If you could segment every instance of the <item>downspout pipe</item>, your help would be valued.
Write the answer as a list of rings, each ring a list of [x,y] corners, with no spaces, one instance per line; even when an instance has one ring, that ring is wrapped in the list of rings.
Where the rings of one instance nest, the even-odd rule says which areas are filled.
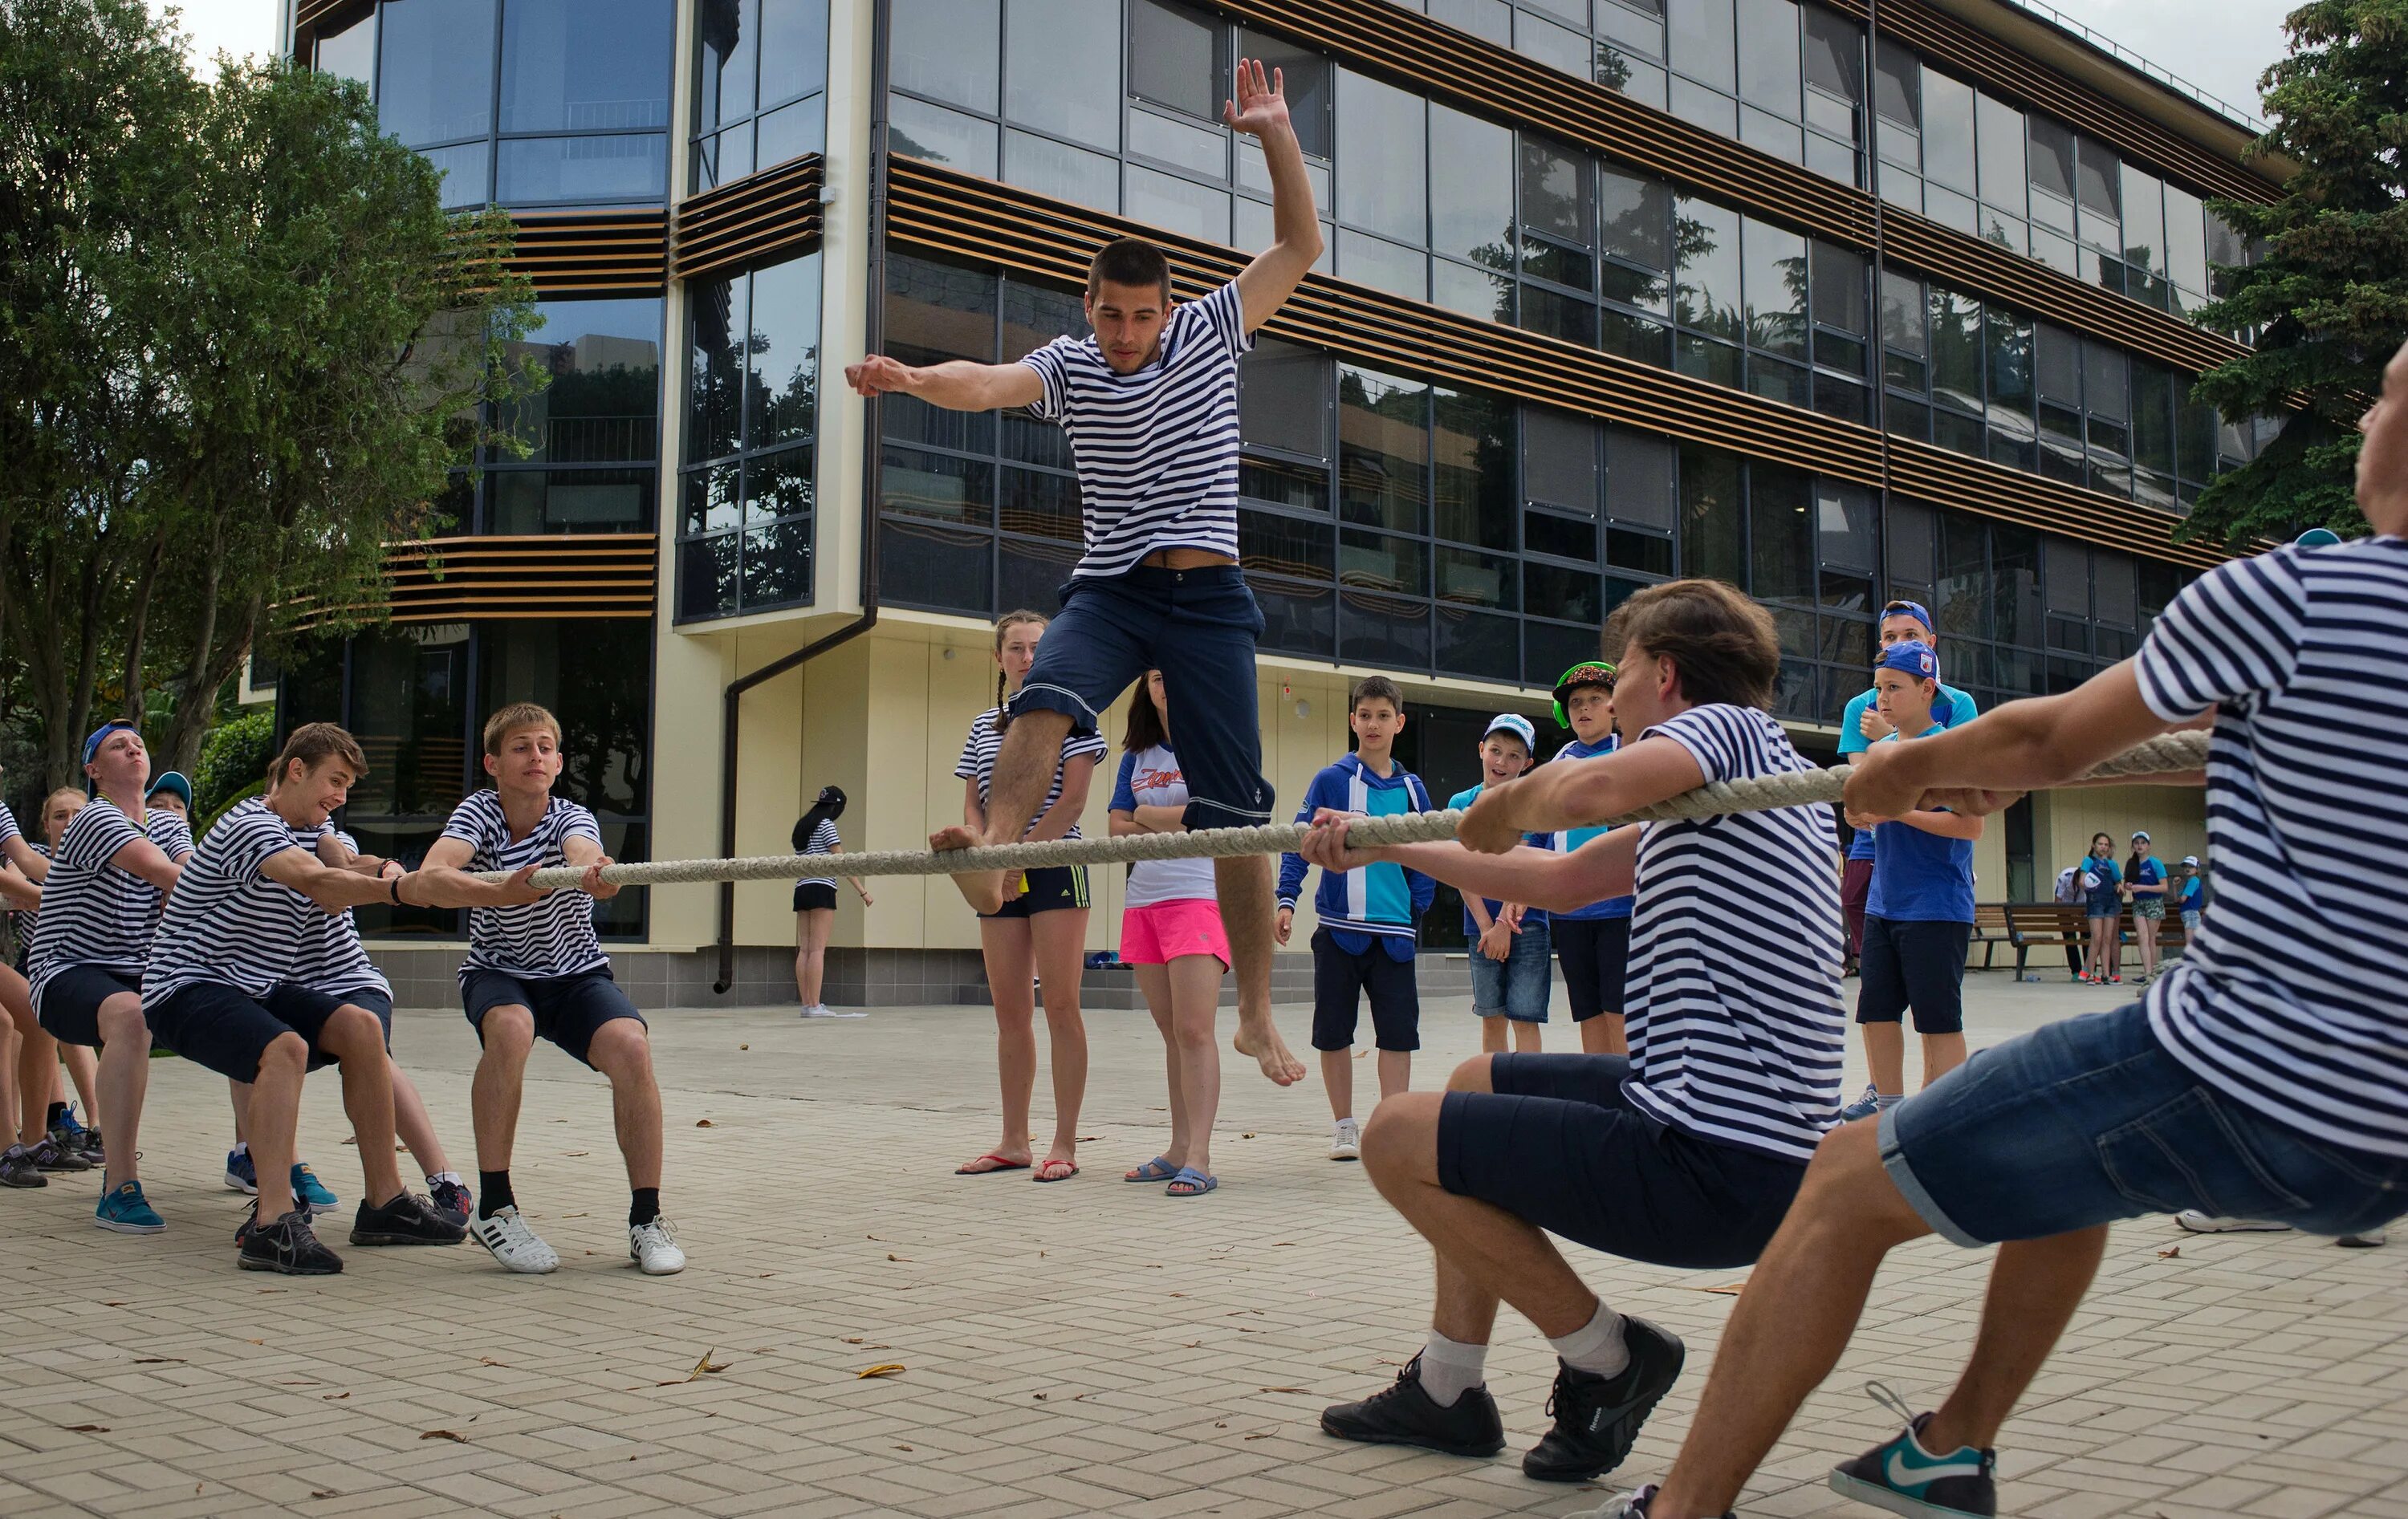
[[[880,502],[882,492],[880,401],[873,397],[865,407],[863,515],[859,573],[862,610],[854,620],[804,647],[729,682],[724,690],[720,841],[723,856],[736,855],[740,702],[747,692],[872,630],[880,619]],[[885,213],[887,173],[887,92],[891,0],[876,0],[873,9],[871,87],[870,163],[867,192],[865,352],[878,352],[882,342]],[[715,995],[726,996],[734,982],[734,882],[721,882],[718,889]]]

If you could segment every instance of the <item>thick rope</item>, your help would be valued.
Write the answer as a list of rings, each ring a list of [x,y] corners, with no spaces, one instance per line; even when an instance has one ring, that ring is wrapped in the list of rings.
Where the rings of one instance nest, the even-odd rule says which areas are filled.
[[[1293,824],[985,846],[941,853],[924,850],[622,864],[604,867],[603,881],[626,886],[794,879],[803,876],[910,876],[992,870],[1022,871],[1064,866],[1278,853],[1297,850],[1311,830],[1309,824]],[[1850,767],[1841,767],[1711,783],[1607,824],[1707,819],[1734,813],[1840,802]],[[2208,735],[2187,731],[2153,738],[2090,769],[2086,781],[2199,771],[2207,764]],[[1365,847],[1452,839],[1466,811],[1448,810],[1354,820],[1350,838]],[[539,888],[574,887],[583,877],[576,867],[538,869],[531,883]],[[477,876],[491,882],[507,879],[506,872],[487,871]]]

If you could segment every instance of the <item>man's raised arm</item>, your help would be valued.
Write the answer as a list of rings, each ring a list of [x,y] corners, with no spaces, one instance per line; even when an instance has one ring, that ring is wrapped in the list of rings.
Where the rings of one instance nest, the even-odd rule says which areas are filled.
[[[1300,145],[1291,122],[1281,70],[1267,72],[1259,60],[1240,59],[1235,73],[1235,99],[1225,105],[1225,122],[1233,129],[1258,137],[1264,153],[1273,193],[1273,243],[1254,257],[1237,278],[1248,333],[1262,327],[1291,295],[1324,251],[1323,236]]]
[[[867,397],[887,394],[911,394],[933,406],[951,410],[974,411],[1034,406],[1043,397],[1043,381],[1035,370],[1022,364],[992,365],[958,360],[915,368],[885,355],[869,355],[845,368],[845,379],[857,394]]]

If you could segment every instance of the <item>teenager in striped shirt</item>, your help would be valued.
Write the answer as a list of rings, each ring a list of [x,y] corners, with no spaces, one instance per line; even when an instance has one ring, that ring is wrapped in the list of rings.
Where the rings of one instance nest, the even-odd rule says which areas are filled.
[[[1660,1491],[1609,1503],[1602,1515],[1681,1519],[1724,1514],[1789,1420],[1845,1349],[1882,1259],[1898,1244],[1935,1232],[1960,1245],[2000,1244],[1972,1360],[1946,1400],[1890,1441],[1833,1469],[1832,1487],[1903,1515],[1994,1515],[1994,1439],[2085,1297],[2114,1220],[2194,1208],[2342,1236],[2379,1227],[2408,1206],[2408,1009],[2397,991],[2408,970],[2408,906],[2397,893],[2368,893],[2362,865],[2408,831],[2408,346],[2390,359],[2357,460],[2357,498],[2375,536],[2333,547],[2290,546],[2225,564],[2188,586],[2158,618],[2138,654],[2064,695],[2015,702],[1947,734],[1869,750],[1847,782],[1847,806],[1884,816],[1934,804],[1986,813],[2030,789],[2069,783],[2100,761],[2162,733],[2212,722],[2207,811],[2218,913],[2138,1004],[2055,1025],[1982,1053],[1907,1102],[1832,1133],[1734,1312],[1685,1444]]]
[[[47,1169],[78,1170],[104,1164],[105,1151],[96,1102],[97,1056],[91,1047],[60,1043],[40,1031],[28,987],[21,999],[0,998],[22,1036],[17,1076],[22,1111],[20,1138]],[[67,827],[91,798],[81,785],[57,787],[44,798],[39,822],[43,842],[31,843],[0,828],[0,852],[6,852],[5,874],[40,889]],[[9,913],[18,942],[16,970],[30,979],[39,915],[37,904]],[[57,1069],[63,1065],[82,1105],[83,1123],[64,1099]],[[11,900],[27,900],[21,891]]]
[[[1323,1429],[1341,1438],[1488,1456],[1503,1447],[1500,1415],[1484,1385],[1484,1360],[1499,1301],[1510,1302],[1549,1338],[1559,1356],[1551,1431],[1523,1460],[1527,1476],[1577,1483],[1614,1469],[1684,1364],[1680,1340],[1599,1301],[1542,1230],[1636,1261],[1684,1268],[1751,1264],[1781,1221],[1837,1108],[1845,1022],[1839,990],[1843,950],[1834,823],[1828,807],[1810,806],[1616,828],[1567,853],[1530,849],[1521,839],[1627,813],[1704,784],[1813,770],[1768,712],[1781,655],[1770,612],[1721,581],[1692,580],[1650,586],[1615,609],[1603,641],[1616,655],[1615,717],[1631,742],[1577,765],[1546,765],[1478,798],[1453,842],[1353,852],[1345,815],[1325,811],[1305,852],[1326,869],[1393,860],[1477,894],[1552,910],[1636,892],[1625,1024],[1629,1054],[1484,1055],[1459,1066],[1444,1094],[1404,1093],[1383,1103],[1364,1133],[1364,1160],[1380,1190],[1433,1245],[1439,1281],[1428,1341],[1386,1392],[1323,1413]]]
[[[1058,339],[1014,364],[993,365],[956,361],[917,369],[876,354],[846,369],[859,394],[904,394],[952,410],[1019,408],[1066,429],[1079,467],[1085,548],[1039,664],[1015,700],[983,832],[968,825],[940,834],[937,849],[1017,840],[1041,810],[1066,733],[1097,731],[1104,709],[1150,668],[1158,668],[1189,735],[1180,755],[1191,795],[1186,824],[1195,828],[1268,824],[1274,792],[1262,776],[1254,649],[1263,620],[1237,561],[1238,360],[1310,270],[1324,246],[1307,172],[1278,73],[1240,59],[1226,124],[1260,140],[1273,188],[1273,241],[1228,284],[1194,302],[1171,305],[1169,265],[1157,248],[1132,238],[1107,244],[1091,265],[1085,295],[1092,339]],[[1270,1022],[1272,878],[1267,856],[1215,861],[1216,889],[1236,967],[1240,1007],[1236,1047],[1283,1086],[1306,1074]],[[954,877],[977,911],[992,914],[1004,900],[1001,871]]]

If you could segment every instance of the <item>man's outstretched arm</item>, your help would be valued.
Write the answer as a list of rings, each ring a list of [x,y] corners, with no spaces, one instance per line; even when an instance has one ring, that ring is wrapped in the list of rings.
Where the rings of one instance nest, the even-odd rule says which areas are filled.
[[[1875,745],[1856,758],[1845,790],[1845,806],[1853,811],[1891,818],[1917,809],[1945,806],[1960,813],[1981,814],[2005,807],[2024,791],[2061,785],[2138,743],[2193,723],[2170,722],[2154,711],[2143,697],[2134,662],[2127,659],[2065,694],[2014,701],[1973,721],[1911,743]]]
[[[1273,186],[1273,241],[1242,270],[1237,279],[1247,333],[1262,327],[1291,295],[1324,251],[1323,236],[1300,146],[1290,119],[1281,70],[1267,72],[1259,60],[1240,59],[1235,74],[1235,98],[1225,106],[1225,121],[1231,128],[1259,138]]]
[[[887,356],[873,354],[845,367],[846,380],[857,394],[867,397],[887,394],[911,394],[929,404],[946,409],[972,411],[1035,406],[1043,396],[1043,381],[1035,370],[1022,364],[990,365],[960,360],[915,367]]]

